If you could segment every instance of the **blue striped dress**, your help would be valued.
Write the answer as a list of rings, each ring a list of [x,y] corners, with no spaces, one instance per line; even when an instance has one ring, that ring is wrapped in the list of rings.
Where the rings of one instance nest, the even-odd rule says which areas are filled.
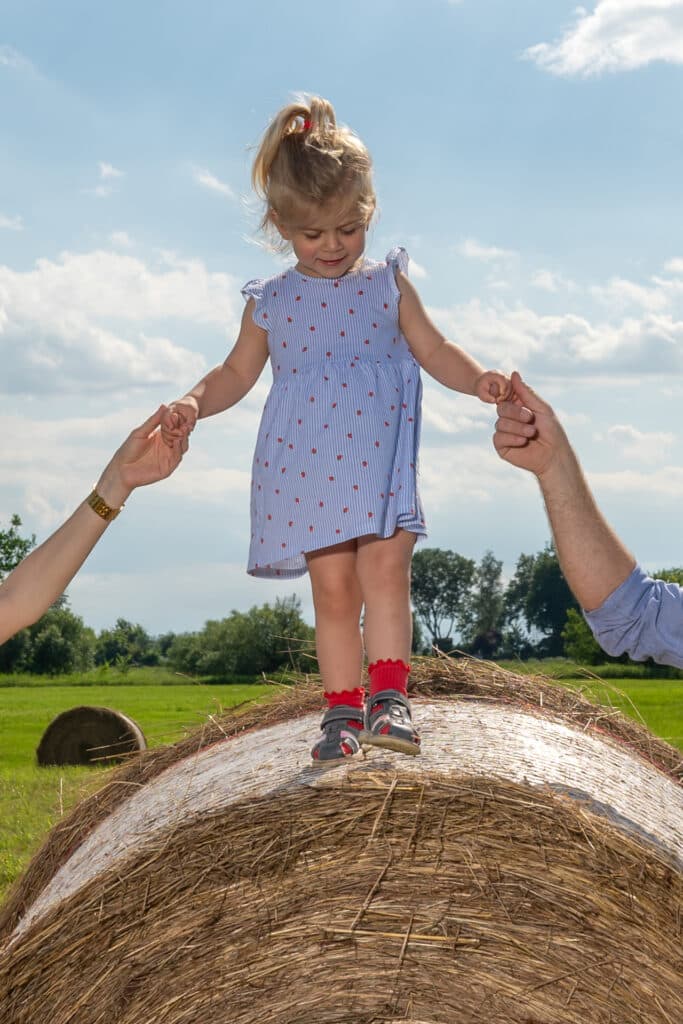
[[[248,281],[241,294],[255,300],[254,322],[267,331],[273,382],[263,411],[253,460],[251,492],[251,539],[247,572],[255,576],[293,578],[307,572],[305,553],[370,534],[389,538],[397,527],[426,536],[425,520],[416,482],[422,389],[419,368],[399,328],[396,270],[406,271],[409,257],[400,247],[389,253],[384,263],[365,260],[359,268],[339,278],[326,279],[304,275],[293,268],[268,279]]]

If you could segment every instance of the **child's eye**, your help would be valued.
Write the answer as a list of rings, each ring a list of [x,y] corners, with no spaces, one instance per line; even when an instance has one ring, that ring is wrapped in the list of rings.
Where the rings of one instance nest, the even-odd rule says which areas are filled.
[[[305,232],[304,237],[309,240],[316,240],[320,237],[319,233],[306,233]]]
[[[354,225],[354,226],[342,229],[342,234],[347,235],[351,235],[357,232],[359,228],[359,225]]]

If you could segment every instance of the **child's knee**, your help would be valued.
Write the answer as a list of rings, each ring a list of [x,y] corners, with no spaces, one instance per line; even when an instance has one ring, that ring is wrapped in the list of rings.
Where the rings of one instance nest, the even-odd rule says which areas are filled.
[[[360,616],[361,600],[360,589],[356,578],[340,574],[336,577],[331,576],[321,580],[317,580],[313,588],[313,597],[316,614],[331,617],[345,618],[351,616]]]

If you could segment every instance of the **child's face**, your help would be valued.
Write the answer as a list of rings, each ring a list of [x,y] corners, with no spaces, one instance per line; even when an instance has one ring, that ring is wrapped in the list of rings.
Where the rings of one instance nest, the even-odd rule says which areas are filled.
[[[302,273],[309,276],[329,278],[341,277],[356,266],[365,249],[367,222],[358,212],[332,207],[312,207],[300,218],[301,222],[295,225],[283,225],[276,221],[277,226],[283,238],[289,241],[297,258],[297,269]]]

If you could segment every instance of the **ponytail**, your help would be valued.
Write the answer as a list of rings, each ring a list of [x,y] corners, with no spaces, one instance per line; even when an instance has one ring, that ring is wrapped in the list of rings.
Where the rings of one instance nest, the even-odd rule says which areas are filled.
[[[275,116],[264,133],[252,166],[252,183],[257,194],[266,204],[261,226],[266,231],[272,228],[275,217],[282,225],[293,221],[307,204],[319,205],[338,200],[355,208],[369,220],[375,207],[375,196],[371,173],[371,157],[361,140],[346,126],[338,126],[333,106],[323,98],[312,96],[301,98],[281,109]]]

